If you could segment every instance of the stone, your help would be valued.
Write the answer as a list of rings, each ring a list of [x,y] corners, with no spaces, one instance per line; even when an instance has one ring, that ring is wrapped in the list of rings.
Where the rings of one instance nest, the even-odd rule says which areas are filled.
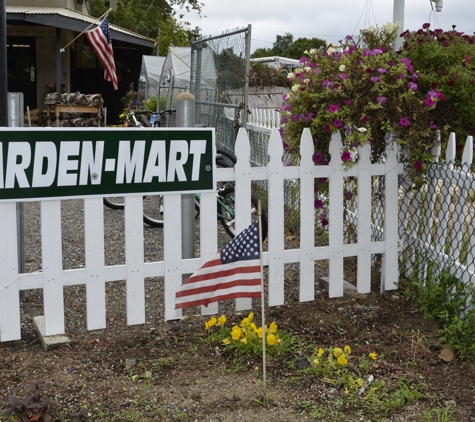
[[[70,341],[66,335],[53,335],[47,336],[45,326],[44,316],[38,316],[33,318],[33,324],[39,335],[45,350],[48,351],[67,345],[69,345]]]

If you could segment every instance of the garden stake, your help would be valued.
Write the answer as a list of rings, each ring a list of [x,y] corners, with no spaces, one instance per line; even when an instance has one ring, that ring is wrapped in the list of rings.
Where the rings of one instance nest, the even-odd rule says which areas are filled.
[[[258,212],[259,232],[259,244],[260,262],[261,284],[261,308],[262,330],[262,342],[263,364],[263,388],[264,392],[263,401],[267,406],[266,381],[266,347],[265,312],[265,297],[264,293],[263,272],[263,263],[262,240],[262,236],[261,217],[262,211],[260,198],[258,201],[258,207],[257,214]]]

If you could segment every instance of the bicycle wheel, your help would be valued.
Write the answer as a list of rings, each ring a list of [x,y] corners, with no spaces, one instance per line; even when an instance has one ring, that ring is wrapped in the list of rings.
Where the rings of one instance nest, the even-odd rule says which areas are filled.
[[[124,197],[104,197],[103,200],[104,205],[105,205],[112,209],[124,209]]]
[[[151,195],[149,196],[144,196],[143,203],[143,221],[151,226],[156,227],[163,227],[163,195]]]
[[[218,217],[223,227],[230,237],[234,238],[236,234],[235,221],[235,190],[234,185],[218,192]],[[256,221],[258,217],[257,213],[258,201],[254,195],[251,195],[251,205],[250,209],[252,222]],[[262,236],[262,241],[266,240],[268,229],[268,223],[264,212],[261,216]]]
[[[144,196],[143,205],[143,221],[151,226],[156,227],[163,227],[164,222],[163,207],[163,195],[151,195],[149,196]],[[195,199],[195,204],[196,218],[199,213],[199,204]]]

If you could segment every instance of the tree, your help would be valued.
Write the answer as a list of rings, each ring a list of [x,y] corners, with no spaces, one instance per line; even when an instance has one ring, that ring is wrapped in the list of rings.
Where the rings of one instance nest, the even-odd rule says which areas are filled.
[[[283,57],[298,59],[305,55],[304,51],[309,51],[312,49],[324,51],[326,47],[326,41],[316,38],[310,38],[312,39],[304,38],[299,38],[289,46],[282,54]]]
[[[169,45],[182,46],[189,46],[191,41],[200,37],[200,30],[198,27],[190,28],[189,23],[184,21],[180,22],[177,18],[182,19],[184,15],[179,11],[184,10],[188,11],[193,10],[200,15],[202,3],[195,0],[119,0],[117,3],[117,8],[109,13],[109,17],[110,23],[132,31],[152,39],[156,39],[159,49],[160,55],[166,55]],[[91,14],[96,17],[103,15],[108,9],[103,0],[91,0],[90,4],[91,8]],[[158,42],[158,31],[160,28],[160,42]],[[178,6],[178,12],[171,6]]]
[[[293,41],[293,35],[287,32],[284,36],[278,35],[277,36],[272,48],[260,48],[255,50],[251,57],[252,58],[257,58],[273,56],[280,56],[288,58],[299,59],[303,56],[305,51],[313,49],[324,51],[326,47],[326,41],[316,38],[299,38],[295,41]]]

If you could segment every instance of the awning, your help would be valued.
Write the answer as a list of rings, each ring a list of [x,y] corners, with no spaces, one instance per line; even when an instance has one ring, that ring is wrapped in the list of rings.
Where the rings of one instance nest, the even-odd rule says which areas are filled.
[[[83,31],[91,24],[98,24],[100,23],[96,18],[67,8],[45,7],[11,6],[6,6],[6,18],[9,23],[13,21],[52,27],[79,32]],[[112,39],[143,46],[153,48],[155,42],[154,40],[117,26],[110,24],[110,31]]]

